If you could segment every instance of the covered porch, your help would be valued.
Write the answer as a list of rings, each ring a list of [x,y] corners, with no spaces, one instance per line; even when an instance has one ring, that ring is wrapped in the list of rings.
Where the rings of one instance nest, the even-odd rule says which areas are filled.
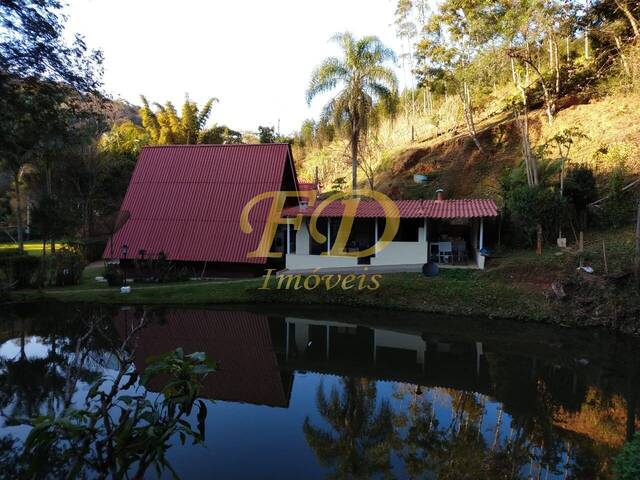
[[[386,221],[381,208],[376,202],[361,201],[355,216],[346,249],[347,253],[363,251],[375,246],[372,256],[330,255],[342,219],[337,208],[326,208],[317,215],[317,228],[328,240],[320,244],[309,234],[309,223],[314,209],[307,207],[296,207],[285,210],[285,216],[294,216],[300,214],[303,218],[299,229],[295,230],[292,225],[287,225],[284,232],[286,252],[286,268],[290,271],[306,271],[318,268],[345,271],[370,267],[372,272],[377,267],[396,267],[401,271],[419,271],[423,264],[433,260],[443,267],[485,269],[485,259],[481,252],[485,245],[485,218],[498,215],[492,200],[436,200],[430,201],[405,200],[396,202],[399,213],[399,228],[393,240],[381,249],[377,243],[384,230]]]

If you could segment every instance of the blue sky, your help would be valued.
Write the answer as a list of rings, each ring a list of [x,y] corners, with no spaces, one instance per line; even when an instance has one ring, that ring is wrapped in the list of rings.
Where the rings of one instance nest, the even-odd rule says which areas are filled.
[[[334,33],[348,30],[359,36],[371,34],[378,35],[386,45],[399,52],[400,43],[392,26],[396,0],[271,0],[237,0],[231,1],[207,0],[69,0],[67,29],[71,33],[83,33],[90,47],[103,49],[105,57],[105,91],[112,95],[139,104],[139,95],[143,94],[153,101],[163,102],[169,99],[179,105],[187,92],[194,101],[201,102],[212,96],[220,99],[214,110],[212,122],[243,130],[256,130],[258,125],[276,125],[279,119],[283,134],[297,130],[304,119],[318,116],[324,99],[319,97],[309,109],[303,96],[313,69],[324,57],[337,53],[337,48],[327,41]],[[397,67],[400,82],[403,76]]]

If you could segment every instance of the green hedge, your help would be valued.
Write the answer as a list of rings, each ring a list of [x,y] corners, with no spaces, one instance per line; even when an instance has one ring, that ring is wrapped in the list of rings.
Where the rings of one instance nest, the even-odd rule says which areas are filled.
[[[39,257],[31,256],[27,254],[19,254],[0,257],[0,270],[10,287],[15,289],[26,288],[36,286],[39,281],[41,266],[41,261]]]
[[[40,288],[46,286],[62,286],[79,284],[86,261],[83,256],[70,250],[64,249],[55,254],[42,257],[32,256],[25,254],[0,257],[0,279],[12,289],[31,288]]]

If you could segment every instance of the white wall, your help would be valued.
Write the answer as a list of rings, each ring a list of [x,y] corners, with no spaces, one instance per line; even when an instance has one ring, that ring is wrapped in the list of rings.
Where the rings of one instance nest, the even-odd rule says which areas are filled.
[[[389,265],[412,264],[423,264],[427,262],[428,258],[428,244],[425,242],[392,242],[383,249],[377,252],[375,257],[371,257],[371,265]]]
[[[308,255],[290,254],[286,256],[286,269],[304,269],[325,268],[346,267],[357,266],[357,258],[348,256]]]
[[[306,219],[303,219],[299,229],[296,232],[296,249],[295,254],[304,255],[308,255],[310,252],[310,239],[309,232]]]

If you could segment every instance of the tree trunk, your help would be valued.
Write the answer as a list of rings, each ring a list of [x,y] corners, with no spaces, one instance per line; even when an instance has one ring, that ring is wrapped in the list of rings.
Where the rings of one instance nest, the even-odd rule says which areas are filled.
[[[629,79],[633,81],[633,77],[626,57],[624,53],[621,41],[619,36],[615,36],[615,38],[616,46],[619,52],[624,70],[627,75]]]
[[[466,82],[463,82],[463,90],[461,93],[461,97],[463,104],[463,110],[465,119],[467,126],[468,132],[473,141],[480,152],[484,154],[484,152],[477,136],[473,114],[470,93],[468,85]]]
[[[558,42],[554,40],[553,44],[554,44],[555,71],[555,95],[557,99],[560,94],[561,79],[560,74],[559,50]]]
[[[622,0],[614,0],[619,9],[620,9],[627,18],[630,24],[636,38],[640,36],[640,27],[638,21],[634,16],[629,7],[626,1]]]
[[[16,222],[18,245],[18,249],[20,253],[24,252],[23,226],[22,219],[22,203],[20,185],[20,173],[21,167],[14,175],[14,188],[16,199],[16,216],[15,214]]]
[[[536,229],[536,238],[537,236],[536,243],[536,254],[541,256],[542,252],[542,226],[541,224],[537,224]]]
[[[354,128],[351,137],[351,149],[352,171],[352,191],[357,190],[357,179],[358,157],[358,141],[359,133],[356,128]]]
[[[584,37],[584,55],[586,60],[589,60],[589,29],[588,24],[585,28]],[[590,6],[590,0],[586,0],[586,5],[585,14],[587,15],[589,14]]]

